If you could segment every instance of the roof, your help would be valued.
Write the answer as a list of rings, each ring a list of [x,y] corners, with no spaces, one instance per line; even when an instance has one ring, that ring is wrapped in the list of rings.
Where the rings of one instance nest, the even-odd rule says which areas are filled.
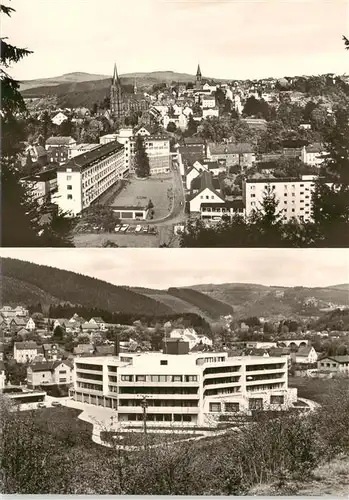
[[[73,142],[77,142],[70,136],[55,136],[57,137],[51,136],[46,141],[46,145],[67,145]]]
[[[90,353],[93,352],[94,349],[92,344],[80,344],[75,347],[74,348],[74,354]]]
[[[96,355],[107,355],[114,354],[114,346],[112,345],[103,346],[105,345],[101,346],[96,346],[95,351]]]
[[[34,349],[38,349],[39,346],[35,343],[37,342],[33,342],[27,341],[29,342],[15,342],[15,346],[17,350],[23,350]]]
[[[100,317],[94,317],[90,319],[93,320],[97,323],[103,323],[104,325],[104,320]]]
[[[84,153],[74,157],[70,159],[67,163],[62,166],[58,168],[58,171],[66,171],[67,168],[80,171],[85,169],[95,162],[101,161],[106,158],[115,153],[122,150],[124,146],[116,141],[113,141],[106,144],[102,145]]]
[[[341,356],[326,356],[322,358],[321,359],[320,361],[325,359],[329,359],[335,361],[340,364],[345,363],[349,363],[349,355],[345,355]]]
[[[71,363],[66,361],[67,360],[58,360],[56,361],[42,362],[38,362],[32,363],[29,367],[33,372],[48,371],[52,371],[58,366],[62,364],[64,364],[69,367],[72,368],[72,364]]]
[[[224,201],[223,197],[220,193],[220,185],[218,179],[214,179],[209,171],[204,171],[192,181],[191,185],[191,189],[199,190],[195,193],[189,197],[189,201],[197,197],[200,193],[206,189],[208,189],[212,191]]]
[[[235,144],[229,143],[227,144],[209,143],[208,146],[210,150],[211,154],[237,154],[250,153],[254,153],[254,147],[249,143],[239,143]]]
[[[320,153],[324,151],[324,148],[322,144],[320,143],[314,143],[307,146],[306,147],[306,152],[309,153]]]
[[[27,324],[28,320],[27,318],[27,320],[17,316],[16,316],[11,319],[11,322],[13,322],[17,325],[19,326],[23,326]]]
[[[296,353],[296,356],[301,356],[307,357],[311,351],[312,350],[312,346],[301,346]]]

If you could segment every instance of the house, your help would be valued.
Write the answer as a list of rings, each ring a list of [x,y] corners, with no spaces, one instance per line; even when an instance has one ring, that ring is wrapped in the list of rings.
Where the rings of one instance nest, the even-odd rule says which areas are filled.
[[[37,356],[39,347],[35,342],[29,342],[23,341],[25,342],[14,342],[14,351],[13,355],[16,362],[19,363],[26,363],[31,361]]]
[[[226,166],[228,168],[232,166],[239,165],[242,170],[243,170],[252,166],[256,160],[256,156],[252,145],[248,143],[238,143],[234,144],[230,143],[226,144],[216,143],[208,143],[207,148],[207,158],[213,161],[225,160]]]
[[[25,326],[25,328],[29,331],[34,331],[36,329],[36,325],[35,321],[31,318],[30,317]]]
[[[76,140],[69,136],[60,136],[54,137],[52,136],[46,140],[45,148],[49,157],[49,162],[56,162],[60,165],[68,161],[69,157],[69,148],[77,145]]]
[[[67,326],[69,327],[69,320],[65,318],[58,318],[60,319],[55,319],[53,323],[53,330],[57,327],[59,326],[66,330]]]
[[[186,175],[186,187],[189,191],[191,188],[191,184],[194,179],[200,175],[200,172],[204,169],[202,168],[197,168],[194,166],[188,168]],[[195,163],[200,165],[200,163],[199,162],[195,162]]]
[[[3,361],[4,359],[4,344],[2,343],[0,343],[0,361]]]
[[[248,117],[250,118],[242,118],[241,121],[245,123],[250,127],[254,129],[261,130],[265,131],[267,129],[268,123],[265,119],[260,119],[254,118]]]
[[[26,328],[27,322],[28,321],[24,318],[15,316],[8,320],[8,324],[11,330],[13,331],[17,331],[23,328]]]
[[[216,179],[214,179],[211,173],[207,171],[203,171],[200,175],[193,180],[191,184],[191,189],[192,193],[189,197],[188,202],[189,200],[190,213],[201,213],[201,205],[204,203],[210,203],[210,205],[214,205],[218,203],[224,203],[224,198],[221,193],[219,181]]]
[[[67,385],[71,384],[73,380],[72,375],[73,375],[72,364],[67,360],[61,361],[39,362],[30,364],[27,369],[27,384],[29,388],[39,387],[45,385]]]
[[[297,352],[291,353],[291,359],[297,364],[312,364],[316,363],[318,359],[318,355],[315,350],[314,347],[307,345],[308,346],[303,346],[299,347]]]
[[[78,344],[75,348],[74,346],[73,354],[78,357],[89,356],[93,354],[94,352],[94,346],[91,344]]]
[[[92,317],[89,322],[90,324],[95,325],[101,330],[105,330],[106,328],[106,324],[102,318],[100,317]]]
[[[308,165],[319,167],[323,163],[325,155],[324,148],[321,143],[315,143],[307,146],[303,146],[301,153],[301,158],[302,162]]]
[[[199,171],[206,170],[212,173],[213,176],[216,177],[221,173],[224,173],[226,170],[226,164],[225,160],[213,161],[207,160],[205,160],[200,162],[196,161],[193,166],[194,167]]]
[[[319,371],[332,373],[334,374],[349,375],[349,356],[348,355],[344,356],[329,356],[319,359],[317,363],[317,367]]]
[[[57,344],[44,343],[42,346],[43,350],[43,353],[44,357],[47,361],[56,360],[60,357],[60,352],[58,348]]]
[[[214,107],[202,108],[202,118],[217,117],[219,117],[219,107],[217,106]]]
[[[60,112],[59,112],[51,119],[52,123],[58,126],[60,126],[63,122],[68,120],[68,118],[64,113]]]
[[[212,346],[213,344],[213,343],[212,339],[211,339],[205,335],[201,334],[198,334],[197,337],[199,341],[199,343],[208,346]]]

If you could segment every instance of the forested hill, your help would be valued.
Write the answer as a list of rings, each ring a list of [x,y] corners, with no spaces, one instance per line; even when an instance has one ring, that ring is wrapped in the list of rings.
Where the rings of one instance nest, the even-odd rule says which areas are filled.
[[[46,304],[65,302],[78,305],[103,309],[112,312],[118,312],[143,315],[162,315],[173,314],[173,309],[149,297],[137,293],[125,287],[114,285],[88,276],[47,266],[39,265],[15,259],[1,258],[2,289],[2,304],[33,304],[39,302]]]

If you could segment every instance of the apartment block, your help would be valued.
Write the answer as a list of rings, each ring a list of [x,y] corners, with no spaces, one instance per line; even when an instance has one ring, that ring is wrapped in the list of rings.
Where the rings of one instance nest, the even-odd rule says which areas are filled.
[[[221,417],[232,413],[247,414],[256,409],[288,409],[297,398],[296,390],[288,388],[287,358],[251,356],[229,358],[227,352],[183,353],[183,349],[180,345],[178,350],[171,349],[172,354],[158,352],[121,354],[112,356],[96,357],[87,357],[74,360],[73,387],[69,394],[77,401],[112,408],[117,412],[118,421],[126,425],[143,424],[143,410],[142,403],[147,405],[146,418],[150,425],[159,425],[216,426]]]
[[[54,201],[63,211],[75,216],[88,207],[127,173],[124,156],[124,146],[115,141],[102,145],[87,152],[79,155],[71,159],[65,164],[59,167],[57,171],[57,179],[58,191]]]
[[[279,203],[279,209],[282,213],[284,222],[294,218],[298,219],[301,221],[306,221],[311,219],[312,198],[312,194],[315,188],[316,176],[310,175],[304,175],[299,179],[290,178],[276,179],[247,179],[243,184],[243,197],[247,216],[251,215],[253,211],[260,209],[264,196],[265,191],[269,185],[272,189]]]

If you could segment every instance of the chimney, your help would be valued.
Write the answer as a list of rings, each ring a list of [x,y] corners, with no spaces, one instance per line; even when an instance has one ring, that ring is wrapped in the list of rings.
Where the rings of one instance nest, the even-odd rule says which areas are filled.
[[[120,352],[120,343],[119,336],[117,336],[115,341],[114,344],[114,354],[115,356],[119,356]]]

